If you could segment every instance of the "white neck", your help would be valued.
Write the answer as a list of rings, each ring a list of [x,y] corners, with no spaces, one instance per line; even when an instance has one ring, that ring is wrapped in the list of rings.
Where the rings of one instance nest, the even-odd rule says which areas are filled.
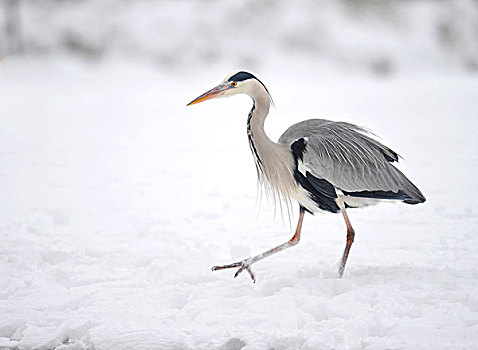
[[[257,169],[260,180],[263,174],[267,177],[267,173],[264,168],[264,162],[269,155],[274,151],[277,146],[275,142],[271,141],[265,132],[264,124],[270,108],[270,99],[266,91],[261,84],[257,82],[248,89],[247,94],[253,99],[253,106],[248,116],[247,123],[247,132],[250,146]]]
[[[270,143],[274,143],[269,139],[265,133],[264,127],[264,123],[267,116],[269,112],[270,106],[270,99],[268,93],[260,83],[256,83],[251,87],[247,93],[252,99],[254,103],[253,109],[251,111],[248,118],[248,132],[249,130],[249,125],[254,138],[260,141],[265,141]]]
[[[268,94],[263,85],[257,82],[250,87],[246,93],[253,99],[254,105],[248,117],[247,126],[247,131],[251,150],[256,164],[259,180],[268,194],[272,194],[273,198],[289,200],[293,195],[292,191],[295,187],[295,182],[293,175],[295,164],[288,144],[281,144],[271,141],[264,131],[264,123],[269,111],[271,102]]]

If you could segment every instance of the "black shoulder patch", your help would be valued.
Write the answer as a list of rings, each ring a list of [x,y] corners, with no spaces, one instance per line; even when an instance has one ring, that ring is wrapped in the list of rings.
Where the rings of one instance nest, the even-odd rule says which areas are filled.
[[[335,201],[337,197],[334,186],[324,179],[320,179],[307,172],[304,176],[298,169],[298,161],[303,161],[303,157],[306,150],[307,141],[303,138],[300,138],[291,144],[291,149],[295,163],[294,178],[298,184],[308,192],[311,199],[317,204],[320,209],[336,213],[341,210],[340,209]]]
[[[305,151],[306,143],[305,139],[304,138],[300,138],[293,143],[291,144],[291,148],[294,159],[296,162],[296,164],[298,160],[303,161],[303,155]]]

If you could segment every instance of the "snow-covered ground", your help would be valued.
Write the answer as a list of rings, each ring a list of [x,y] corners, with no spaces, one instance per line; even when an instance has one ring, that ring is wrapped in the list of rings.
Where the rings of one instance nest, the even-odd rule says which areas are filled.
[[[270,90],[277,104],[265,127],[275,139],[291,123],[310,117],[325,117],[367,126],[404,157],[399,166],[428,197],[424,205],[387,204],[348,212],[357,233],[343,280],[336,278],[337,263],[345,245],[345,227],[340,214],[306,216],[301,244],[255,265],[256,285],[244,274],[233,280],[233,271],[210,272],[210,266],[231,262],[279,244],[291,237],[291,227],[264,199],[258,216],[255,171],[245,135],[245,121],[251,104],[246,97],[237,97],[186,107],[186,103],[219,82],[233,67],[222,67],[174,76],[146,64],[115,63],[95,65],[66,60],[5,60],[0,66],[0,349],[227,349],[471,349],[478,343],[478,210],[475,205],[478,192],[478,84],[476,76],[414,75],[379,79],[365,75],[300,69],[283,71],[273,67],[255,72]]]

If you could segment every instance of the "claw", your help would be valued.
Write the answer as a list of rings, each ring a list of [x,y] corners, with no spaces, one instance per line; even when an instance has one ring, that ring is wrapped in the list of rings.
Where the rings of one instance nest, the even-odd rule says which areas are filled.
[[[214,271],[226,269],[239,267],[234,276],[235,279],[240,273],[242,273],[245,269],[249,274],[254,284],[256,281],[255,277],[250,267],[249,259],[245,259],[245,260],[238,262],[226,265],[218,266],[213,266],[211,270]]]
[[[247,271],[249,274],[254,284],[256,281],[255,277],[252,271],[249,267],[247,267]]]
[[[243,271],[245,267],[243,265],[242,267],[238,269],[234,275],[234,279],[235,278]]]

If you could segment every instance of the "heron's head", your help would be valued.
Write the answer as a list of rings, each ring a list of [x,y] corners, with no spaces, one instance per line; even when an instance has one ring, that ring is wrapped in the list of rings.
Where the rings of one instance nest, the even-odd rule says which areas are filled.
[[[272,103],[272,99],[265,85],[257,78],[253,74],[243,71],[238,71],[230,74],[217,86],[201,95],[189,103],[188,106],[194,104],[210,99],[220,97],[225,97],[243,93],[248,95],[254,98],[255,95],[261,91],[267,93]]]

